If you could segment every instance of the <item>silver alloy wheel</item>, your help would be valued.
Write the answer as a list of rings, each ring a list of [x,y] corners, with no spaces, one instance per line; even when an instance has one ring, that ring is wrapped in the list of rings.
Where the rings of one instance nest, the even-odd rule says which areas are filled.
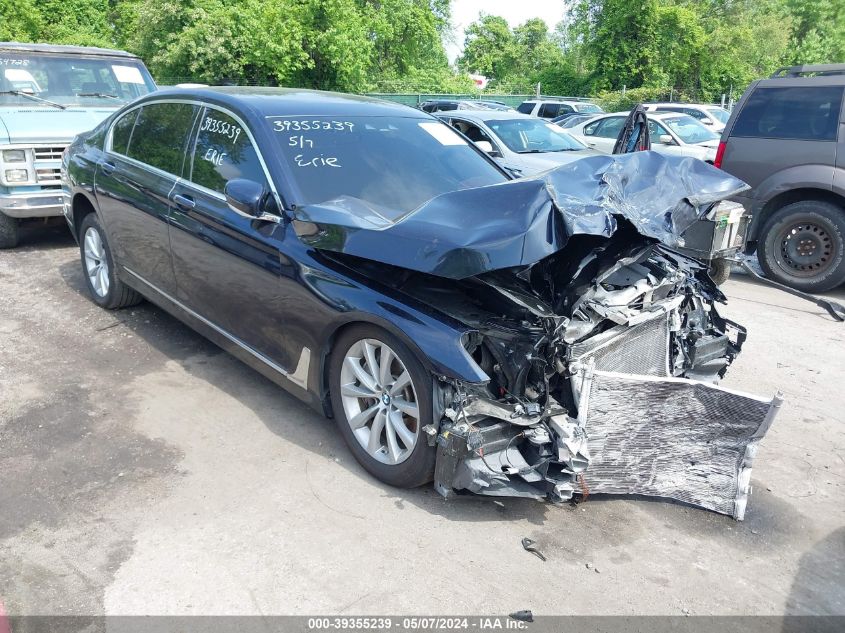
[[[410,374],[402,361],[390,347],[377,339],[362,339],[353,344],[346,353],[340,374],[342,403],[346,417],[354,436],[371,457],[384,464],[393,465],[401,463],[409,457],[419,439],[420,427],[419,411],[416,393]]]
[[[109,270],[104,246],[99,231],[92,227],[90,227],[86,230],[83,242],[83,248],[86,270],[91,286],[96,294],[100,297],[104,297],[108,294],[109,288]]]

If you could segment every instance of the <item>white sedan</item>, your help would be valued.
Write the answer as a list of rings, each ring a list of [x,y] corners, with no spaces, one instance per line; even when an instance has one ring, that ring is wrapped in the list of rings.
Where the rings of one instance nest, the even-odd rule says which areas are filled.
[[[652,150],[661,153],[695,157],[710,163],[714,162],[720,136],[688,115],[673,113],[647,113]],[[568,129],[569,133],[599,152],[611,154],[617,138],[627,116],[628,112],[617,112],[596,117]]]

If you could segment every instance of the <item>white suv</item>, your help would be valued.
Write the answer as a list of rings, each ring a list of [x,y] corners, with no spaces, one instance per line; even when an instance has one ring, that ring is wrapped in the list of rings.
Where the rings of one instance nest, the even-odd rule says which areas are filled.
[[[562,115],[575,112],[592,114],[590,113],[600,114],[604,112],[602,108],[594,103],[586,101],[564,100],[529,100],[522,103],[516,110],[521,113],[548,119],[552,119]]]

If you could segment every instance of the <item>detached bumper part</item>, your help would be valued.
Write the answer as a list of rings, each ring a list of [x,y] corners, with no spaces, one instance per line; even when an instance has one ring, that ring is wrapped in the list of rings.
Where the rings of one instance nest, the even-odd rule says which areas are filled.
[[[438,451],[435,473],[435,488],[446,498],[458,489],[489,496],[522,497],[562,501],[587,490],[592,494],[640,495],[673,499],[743,520],[750,490],[751,467],[759,445],[783,402],[779,393],[770,401],[694,380],[596,371],[591,364],[583,369],[577,421],[564,413],[546,417],[543,423],[529,428],[490,418],[444,423],[437,439]]]
[[[743,519],[750,490],[751,467],[760,440],[767,431],[782,403],[780,395],[767,400],[687,379],[661,378],[608,373],[596,371],[582,395],[582,407],[586,407],[585,417],[592,459],[584,478],[592,493],[633,494],[670,498]]]

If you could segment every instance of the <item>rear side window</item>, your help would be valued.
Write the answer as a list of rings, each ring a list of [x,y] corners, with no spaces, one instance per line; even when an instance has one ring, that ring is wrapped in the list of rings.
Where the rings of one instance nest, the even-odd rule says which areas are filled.
[[[130,142],[132,133],[139,111],[135,109],[121,117],[114,125],[112,129],[112,138],[111,149],[113,152],[125,155]]]
[[[187,143],[198,106],[180,103],[151,103],[140,109],[126,156],[177,176],[181,175]]]
[[[518,112],[525,114],[531,114],[534,108],[535,103],[529,102],[522,102],[517,109]]]
[[[206,188],[223,194],[227,181],[235,179],[246,179],[267,185],[265,175],[257,153],[243,127],[229,115],[208,107],[203,114],[193,155],[191,181]]]
[[[730,136],[811,140],[836,140],[842,102],[843,89],[839,87],[791,87],[773,88],[764,87],[756,89],[748,99],[739,115]]]
[[[565,104],[548,103],[541,106],[539,113],[540,118],[553,118],[565,113],[572,112],[573,108]]]

